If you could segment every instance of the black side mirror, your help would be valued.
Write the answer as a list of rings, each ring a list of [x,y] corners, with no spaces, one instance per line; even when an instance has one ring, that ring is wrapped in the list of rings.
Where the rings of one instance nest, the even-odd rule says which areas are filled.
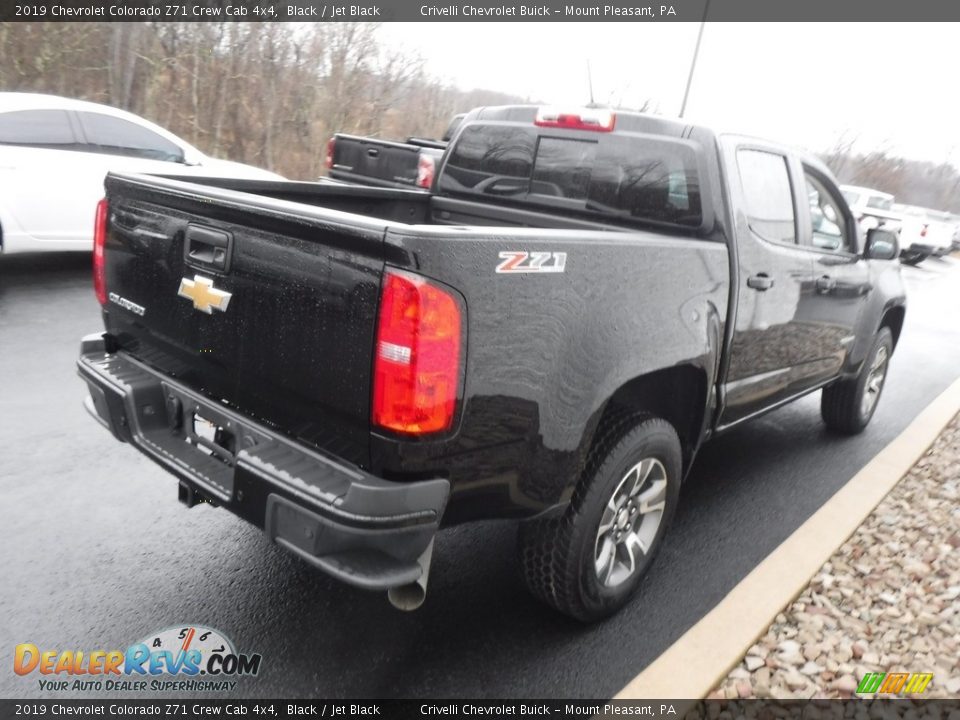
[[[896,258],[899,252],[899,244],[897,234],[882,227],[877,227],[867,231],[864,257],[868,259],[888,260],[892,260]]]

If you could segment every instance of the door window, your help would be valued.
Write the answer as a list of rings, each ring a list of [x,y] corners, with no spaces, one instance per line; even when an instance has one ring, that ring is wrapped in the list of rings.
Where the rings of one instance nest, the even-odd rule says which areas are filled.
[[[742,148],[737,154],[738,163],[744,195],[745,210],[751,230],[763,239],[773,242],[792,244],[796,243],[796,223],[791,185],[785,156],[770,152]]]
[[[812,230],[811,241],[812,246],[819,249],[837,252],[855,252],[853,245],[853,240],[848,231],[838,200],[832,196],[821,181],[810,173],[805,171],[806,188],[809,205]]]
[[[50,109],[48,110],[25,110],[0,113],[0,144],[29,146],[53,149],[77,149],[76,141],[69,120],[68,114],[62,110]]]
[[[182,148],[151,130],[124,119],[96,113],[80,112],[79,115],[83,129],[89,143],[95,146],[95,151],[110,154],[128,156],[162,161],[183,162],[184,156]]]

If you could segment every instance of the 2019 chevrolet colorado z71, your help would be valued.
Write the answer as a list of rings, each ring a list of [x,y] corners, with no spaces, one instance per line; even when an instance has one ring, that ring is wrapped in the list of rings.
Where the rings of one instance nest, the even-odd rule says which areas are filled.
[[[864,239],[830,172],[816,159],[772,143],[640,114],[514,106],[475,109],[465,118],[441,162],[432,192],[279,181],[193,180],[110,174],[97,215],[94,280],[107,331],[83,338],[78,367],[91,392],[86,407],[118,440],[129,442],[179,478],[181,500],[221,505],[263,529],[268,537],[326,573],[361,588],[385,590],[396,606],[411,608],[423,601],[435,533],[441,526],[482,518],[520,518],[519,548],[523,578],[533,594],[566,614],[591,621],[623,605],[654,556],[677,505],[680,487],[702,441],[821,387],[825,424],[842,434],[862,431],[874,412],[905,317],[895,235],[877,228]]]

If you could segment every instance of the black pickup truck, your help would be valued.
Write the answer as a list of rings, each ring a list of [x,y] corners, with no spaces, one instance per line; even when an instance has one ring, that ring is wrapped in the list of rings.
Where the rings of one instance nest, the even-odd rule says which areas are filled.
[[[550,605],[583,621],[601,617],[622,606],[653,558],[677,505],[680,487],[704,440],[821,387],[823,421],[835,432],[858,433],[873,415],[904,320],[905,302],[894,235],[878,227],[863,238],[830,172],[817,160],[776,144],[641,114],[515,106],[478,109],[466,116],[439,168],[432,192],[299,182],[183,179],[111,174],[97,214],[94,278],[106,331],[83,338],[78,371],[90,389],[86,407],[100,423],[177,476],[181,501],[222,506],[263,529],[269,538],[326,573],[360,588],[385,591],[397,607],[414,608],[423,601],[435,534],[440,527],[482,518],[519,518],[520,568],[530,591]]]
[[[466,114],[458,114],[453,117],[446,131],[440,140],[411,137],[402,142],[339,133],[330,138],[326,149],[325,164],[329,177],[339,181],[385,187],[430,189],[438,166],[450,140]]]

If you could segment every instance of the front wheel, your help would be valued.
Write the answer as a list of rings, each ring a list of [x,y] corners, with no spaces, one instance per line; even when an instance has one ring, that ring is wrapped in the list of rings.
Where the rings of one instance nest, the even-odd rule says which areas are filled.
[[[565,614],[583,621],[593,621],[611,614],[624,605],[650,565],[675,510],[678,499],[682,466],[680,442],[672,426],[662,419],[641,415],[625,416],[599,430],[580,483],[563,517],[523,522],[519,535],[520,562],[525,584],[536,597]]]
[[[856,434],[862,432],[871,419],[876,409],[884,384],[893,347],[891,329],[882,326],[857,377],[837,381],[823,389],[821,401],[821,415],[828,429],[843,434]]]

